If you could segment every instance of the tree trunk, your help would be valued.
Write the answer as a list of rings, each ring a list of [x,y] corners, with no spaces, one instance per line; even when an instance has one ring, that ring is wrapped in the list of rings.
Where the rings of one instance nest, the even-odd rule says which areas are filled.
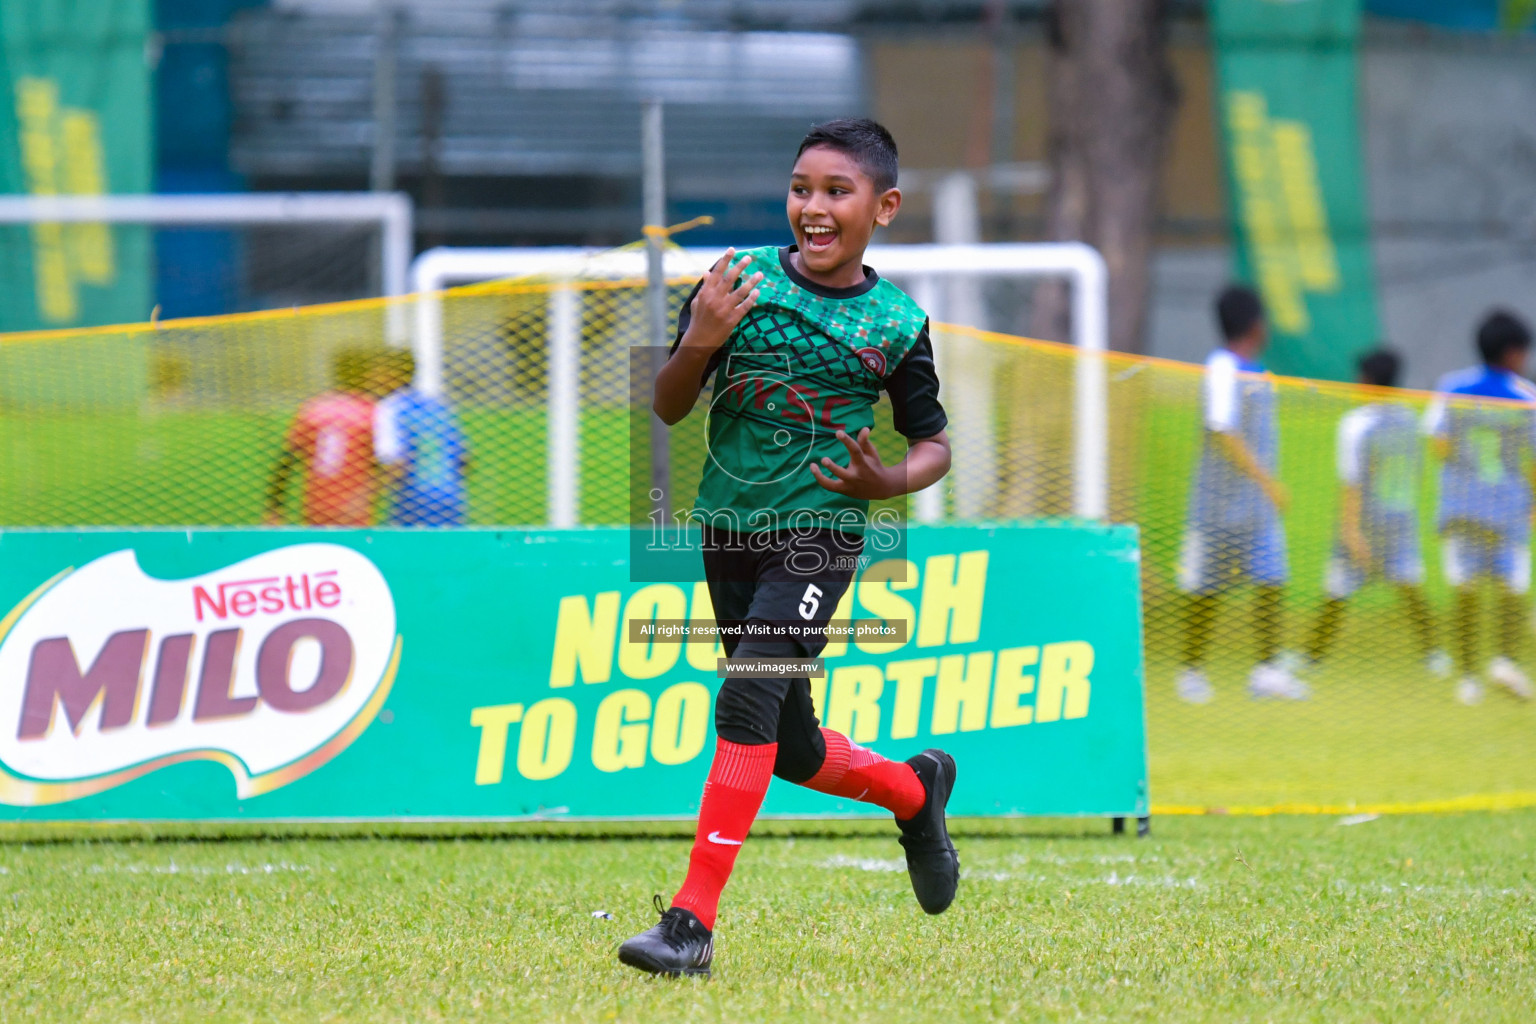
[[[1149,260],[1163,154],[1178,91],[1166,55],[1167,0],[1055,0],[1050,12],[1049,159],[1051,178],[1046,204],[1046,233],[1050,240],[1082,240],[1098,248],[1109,269],[1109,330],[1111,347],[1119,351],[1143,352],[1149,289]],[[1069,341],[1068,299],[1064,285],[1052,284],[1037,289],[1032,328],[1037,337]]]
[[[1052,240],[1080,240],[1097,247],[1109,270],[1109,345],[1119,351],[1143,352],[1149,290],[1151,236],[1157,212],[1157,194],[1166,138],[1178,95],[1165,50],[1168,0],[1054,0],[1048,21],[1050,49],[1048,157],[1051,179],[1046,199],[1046,236]],[[1004,515],[1021,516],[1071,514],[1072,378],[1070,360],[1040,355],[1033,373],[1017,375],[1005,404],[1008,446],[1002,473]],[[1143,375],[1124,376],[1109,375],[1109,519],[1116,522],[1134,520],[1145,383]],[[1070,341],[1070,297],[1065,281],[1044,281],[1034,292],[1031,332],[1037,338]]]

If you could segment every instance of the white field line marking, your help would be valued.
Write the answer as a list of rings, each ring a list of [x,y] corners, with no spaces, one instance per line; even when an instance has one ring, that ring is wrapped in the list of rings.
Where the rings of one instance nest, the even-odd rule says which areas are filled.
[[[1118,870],[1101,877],[1087,878],[1053,875],[962,869],[962,878],[969,880],[1004,882],[1011,881],[1041,884],[1067,884],[1073,887],[1096,885],[1188,889],[1202,888],[1202,884],[1197,878],[1166,875],[1119,874]]]
[[[138,874],[154,874],[207,876],[226,875],[254,876],[294,873],[311,873],[314,869],[305,865],[298,865],[286,862],[245,865],[232,863],[219,867],[201,865],[183,866],[173,860],[165,864],[126,863],[122,864],[91,865],[84,868],[84,873],[93,874],[119,873]],[[69,868],[63,868],[65,872],[72,873]]]
[[[1385,881],[1357,883],[1342,879],[1335,879],[1332,886],[1335,891],[1348,894],[1419,894],[1435,896],[1494,898],[1515,896],[1529,898],[1536,897],[1536,888],[1519,888],[1486,886],[1414,884],[1404,881],[1393,883]]]
[[[842,854],[838,854],[824,860],[820,866],[827,868],[852,868],[863,871],[874,872],[894,872],[907,870],[904,860],[890,859],[862,858],[850,857]]]
[[[1171,875],[1145,876],[1130,874],[1122,877],[1114,870],[1109,875],[1097,881],[1110,886],[1145,886],[1161,888],[1184,888],[1193,889],[1201,887],[1201,883],[1194,877],[1180,878]]]
[[[1107,875],[1099,878],[1079,879],[1066,879],[1074,885],[1139,886],[1190,889],[1202,887],[1195,877],[1182,878],[1165,874],[1161,875],[1121,874],[1115,869]],[[1039,884],[1054,884],[1064,879],[1042,874],[968,868],[962,870],[961,877],[969,881],[1020,882]],[[906,870],[904,861],[892,859],[860,858],[839,854],[825,859],[820,866],[826,868],[849,868],[870,872],[896,872]]]
[[[1346,816],[1340,819],[1337,824],[1345,827],[1358,825],[1374,821],[1379,819],[1380,815],[1372,813],[1362,813]]]
[[[1013,864],[1046,864],[1061,867],[1083,864],[1093,864],[1104,866],[1119,864],[1140,864],[1161,862],[1161,858],[1155,855],[1117,854],[1107,854],[1075,856],[1071,857],[1053,853],[1041,854],[1013,854],[1007,860]]]
[[[1045,875],[1035,874],[1022,874],[1006,871],[991,871],[966,868],[961,869],[961,878],[967,881],[989,881],[996,882],[1019,881],[1042,884],[1052,880]]]

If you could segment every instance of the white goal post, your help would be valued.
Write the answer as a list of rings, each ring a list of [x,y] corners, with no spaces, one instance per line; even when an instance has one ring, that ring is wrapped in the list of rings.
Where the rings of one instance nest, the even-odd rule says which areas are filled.
[[[645,280],[644,250],[606,251],[548,246],[544,248],[436,248],[418,255],[411,268],[411,291],[418,293],[413,334],[419,388],[434,395],[442,390],[442,290],[453,285],[533,275],[551,279],[548,349],[548,521],[555,527],[577,524],[579,470],[580,291],[569,285],[588,280]],[[990,278],[1065,278],[1070,284],[1073,343],[1085,354],[1107,351],[1107,268],[1098,251],[1083,243],[993,244],[871,246],[866,258],[884,274],[902,284],[938,323],[946,321],[946,284]],[[1082,519],[1101,520],[1107,515],[1107,422],[1105,368],[1102,358],[1076,359],[1074,381],[1073,510]],[[946,403],[953,420],[985,413],[986,403],[968,401],[967,384],[956,378],[953,354],[937,343],[936,356],[952,400]],[[666,251],[665,270],[668,279],[700,275],[721,254],[718,248],[671,248]],[[945,511],[939,484],[915,496],[915,518],[926,523],[941,520]]]
[[[0,196],[0,225],[27,225],[45,223],[86,223],[213,227],[243,225],[376,224],[381,240],[379,288],[385,296],[405,295],[413,246],[413,206],[408,196],[402,193],[372,193],[318,192],[314,193],[236,193],[121,195]]]

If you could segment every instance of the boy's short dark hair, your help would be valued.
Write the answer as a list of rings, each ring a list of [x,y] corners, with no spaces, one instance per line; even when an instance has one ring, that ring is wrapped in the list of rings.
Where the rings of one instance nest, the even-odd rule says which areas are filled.
[[[1477,346],[1485,365],[1495,365],[1502,363],[1507,353],[1511,351],[1531,349],[1532,337],[1529,327],[1517,316],[1505,310],[1495,310],[1484,319],[1477,332],[1476,339]]]
[[[1369,384],[1382,387],[1395,387],[1402,367],[1402,359],[1397,353],[1386,347],[1382,346],[1365,354],[1358,359],[1357,366],[1361,377]]]
[[[822,146],[844,153],[853,159],[870,179],[878,192],[883,192],[896,186],[898,175],[898,154],[896,144],[890,132],[880,124],[867,118],[840,118],[813,126],[802,141],[796,155],[796,161],[807,149]]]
[[[1233,284],[1226,287],[1217,298],[1216,307],[1217,318],[1223,338],[1229,342],[1246,334],[1264,317],[1263,304],[1257,293],[1249,286]]]

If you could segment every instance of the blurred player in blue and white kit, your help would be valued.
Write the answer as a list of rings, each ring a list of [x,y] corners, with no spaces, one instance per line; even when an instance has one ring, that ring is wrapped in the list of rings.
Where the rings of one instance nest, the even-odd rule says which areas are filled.
[[[1404,601],[1418,652],[1431,673],[1443,678],[1452,671],[1448,654],[1435,648],[1433,618],[1423,589],[1424,571],[1419,529],[1418,501],[1423,465],[1422,444],[1416,412],[1401,404],[1382,400],[1358,408],[1343,416],[1337,434],[1337,470],[1340,486],[1338,531],[1325,582],[1327,598],[1316,624],[1306,653],[1314,665],[1325,657],[1340,629],[1348,600],[1370,579],[1381,579],[1396,587]],[[1396,387],[1402,364],[1397,354],[1382,347],[1363,356],[1358,363],[1360,383],[1381,388]]]
[[[1221,593],[1244,582],[1256,585],[1254,632],[1258,645],[1258,663],[1249,676],[1251,696],[1304,700],[1310,692],[1279,657],[1283,590],[1287,577],[1287,551],[1280,519],[1289,495],[1278,479],[1278,430],[1275,387],[1259,360],[1268,340],[1264,311],[1258,295],[1248,287],[1230,286],[1219,295],[1215,311],[1225,343],[1207,359],[1202,391],[1203,445],[1180,562],[1180,586],[1189,596],[1182,667],[1176,681],[1178,696],[1192,703],[1207,703],[1215,695],[1203,666]]]
[[[415,363],[409,352],[398,353],[392,360],[392,393],[377,403],[374,424],[375,456],[387,478],[388,507],[384,519],[386,526],[463,526],[467,519],[467,506],[464,477],[469,465],[468,447],[456,415],[442,399],[425,393],[411,385]]]
[[[1524,634],[1525,600],[1531,577],[1530,546],[1533,462],[1536,455],[1536,387],[1521,376],[1533,342],[1527,325],[1509,312],[1491,313],[1478,328],[1476,343],[1484,364],[1445,375],[1435,387],[1440,394],[1426,413],[1424,426],[1441,458],[1439,524],[1446,578],[1455,590],[1454,625],[1459,700],[1469,705],[1482,699],[1483,685],[1476,672],[1478,656],[1477,587],[1484,577],[1495,580],[1500,627],[1495,636],[1495,655],[1486,667],[1487,678],[1523,700],[1532,698],[1532,684],[1515,660]]]

